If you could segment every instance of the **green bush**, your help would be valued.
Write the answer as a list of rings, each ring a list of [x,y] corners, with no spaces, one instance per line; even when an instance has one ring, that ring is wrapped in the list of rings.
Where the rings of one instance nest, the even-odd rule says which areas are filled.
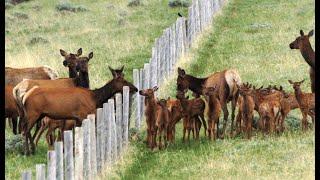
[[[16,135],[9,138],[6,138],[5,141],[5,152],[12,152],[14,151],[21,152],[22,154],[23,150],[23,136],[21,135]]]
[[[69,2],[60,2],[57,6],[56,4],[56,9],[59,11],[64,11],[79,12],[88,11],[88,9],[82,5],[76,5],[72,4]]]
[[[134,6],[138,6],[141,5],[141,4],[140,0],[129,0],[128,6],[130,7]]]
[[[169,5],[171,7],[188,7],[189,5],[189,4],[188,0],[169,0],[168,6]]]

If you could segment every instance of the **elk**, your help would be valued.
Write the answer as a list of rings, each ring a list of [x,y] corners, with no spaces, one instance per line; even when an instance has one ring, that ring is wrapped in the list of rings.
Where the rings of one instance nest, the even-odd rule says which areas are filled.
[[[5,85],[8,85],[15,86],[24,79],[45,79],[49,80],[52,79],[56,79],[59,77],[58,76],[57,72],[48,66],[42,66],[38,67],[22,68],[17,68],[5,67]]]
[[[289,44],[289,47],[292,49],[299,49],[304,59],[308,64],[310,66],[309,70],[309,74],[311,83],[311,87],[312,93],[315,93],[315,51],[313,50],[311,45],[309,39],[314,33],[314,31],[312,30],[307,34],[309,35],[304,35],[304,34],[303,30],[300,30],[300,36],[296,38],[293,42]]]
[[[185,143],[185,138],[186,130],[188,130],[188,140],[189,142],[190,132],[192,130],[194,134],[194,130],[196,130],[196,138],[198,141],[199,137],[198,130],[197,131],[196,124],[195,125],[198,116],[200,117],[203,124],[204,124],[205,130],[206,132],[207,130],[207,128],[206,123],[204,118],[205,102],[200,98],[196,98],[189,100],[189,96],[185,97],[185,93],[180,91],[178,91],[176,97],[178,100],[179,98],[183,111],[184,122],[183,135],[183,140]]]
[[[236,123],[238,126],[238,133],[240,129],[240,131],[242,131],[241,120],[243,120],[244,128],[245,126],[245,131],[247,139],[250,139],[251,137],[252,132],[253,116],[255,104],[254,99],[253,90],[251,89],[251,85],[247,84],[240,85],[242,86],[237,85],[239,90],[240,98],[238,99],[239,107],[239,111],[237,117]]]
[[[186,92],[189,88],[194,94],[203,95],[203,88],[216,86],[216,90],[219,96],[220,102],[224,115],[224,121],[223,126],[222,139],[224,136],[228,117],[229,113],[227,107],[227,103],[231,101],[232,103],[231,125],[231,129],[233,129],[233,124],[235,113],[234,115],[238,94],[238,90],[236,84],[241,85],[241,80],[240,76],[236,70],[230,69],[225,70],[212,74],[207,77],[203,78],[198,78],[188,74],[186,74],[185,70],[179,67],[178,69],[177,88],[178,91]],[[205,125],[205,129],[207,129],[206,127]]]
[[[216,87],[208,87],[203,90],[203,93],[207,102],[208,102],[208,107],[209,107],[207,112],[208,122],[208,136],[210,140],[214,140],[216,139],[215,126],[218,125],[221,111],[221,107],[218,94],[215,91]]]
[[[151,151],[156,145],[156,126],[155,128],[156,122],[157,104],[157,100],[156,100],[154,92],[158,91],[158,87],[156,86],[151,89],[140,90],[139,93],[141,95],[145,97],[144,103],[145,105],[145,114],[147,126],[147,143],[149,148],[151,148]]]
[[[165,99],[160,99],[162,100],[157,101],[156,120],[156,125],[155,123],[157,135],[159,139],[158,146],[160,150],[163,146],[162,147],[162,142],[161,140],[163,136],[165,147],[167,143],[167,136],[166,138],[168,126],[171,118],[170,117],[170,113],[166,105],[167,103]]]
[[[17,131],[18,127],[16,126],[18,125],[17,120],[18,116],[20,116],[21,112],[19,110],[18,106],[15,101],[12,94],[13,88],[13,86],[9,85],[5,85],[5,118],[12,118],[12,124],[13,134],[17,135],[15,134],[19,133]],[[20,132],[20,127],[19,130]]]
[[[111,97],[115,94],[122,91],[123,86],[129,86],[131,92],[137,92],[137,88],[132,84],[126,80],[122,77],[118,77],[113,79],[107,83],[102,87],[94,90],[90,90],[83,88],[78,87],[66,88],[47,88],[35,86],[26,93],[22,100],[24,113],[24,119],[25,145],[25,153],[29,155],[29,149],[28,140],[30,140],[32,151],[33,153],[35,147],[33,140],[29,132],[36,122],[41,120],[45,116],[54,119],[69,119],[76,120],[76,124],[77,126],[81,125],[82,120],[89,114],[95,113],[96,108],[101,108],[103,104]]]
[[[297,82],[293,82],[292,80],[288,80],[289,83],[292,84],[297,102],[298,102],[299,106],[301,112],[303,117],[301,121],[301,126],[303,131],[307,129],[308,124],[307,123],[307,116],[309,115],[312,119],[313,126],[315,123],[315,113],[314,115],[315,109],[315,94],[313,93],[306,93],[302,92],[300,86],[304,81],[304,80]]]
[[[168,124],[167,134],[167,138],[169,142],[173,143],[175,140],[175,129],[176,123],[178,123],[183,117],[183,110],[181,105],[180,100],[176,99],[174,100],[169,98],[168,96],[167,103],[167,107],[171,115],[171,119],[169,125]]]

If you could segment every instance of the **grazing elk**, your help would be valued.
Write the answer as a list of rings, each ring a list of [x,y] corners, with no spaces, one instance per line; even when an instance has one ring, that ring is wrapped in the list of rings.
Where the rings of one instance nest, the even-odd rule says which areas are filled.
[[[77,125],[81,125],[82,120],[89,114],[96,112],[96,108],[101,108],[103,104],[111,97],[115,94],[122,91],[124,86],[129,86],[131,92],[137,92],[137,88],[132,84],[121,77],[116,77],[118,78],[113,79],[107,83],[102,87],[94,90],[90,90],[83,88],[76,87],[68,88],[44,88],[35,86],[27,92],[23,98],[22,102],[24,106],[24,125],[26,154],[29,154],[29,149],[28,140],[30,140],[32,151],[34,153],[34,145],[33,140],[29,132],[36,122],[41,120],[45,116],[54,119],[69,119],[76,120]]]
[[[203,88],[216,86],[216,90],[219,95],[220,103],[224,113],[224,117],[223,130],[222,137],[224,137],[228,116],[229,115],[227,107],[227,103],[231,101],[232,103],[231,125],[231,129],[233,129],[233,124],[235,113],[234,115],[238,94],[238,90],[236,84],[241,85],[241,79],[239,75],[236,70],[229,69],[214,73],[209,76],[205,78],[198,78],[191,75],[186,74],[185,70],[178,68],[177,89],[179,91],[186,92],[189,88],[193,92],[198,95],[203,95]],[[205,128],[206,130],[206,125]]]
[[[289,47],[292,49],[299,49],[301,53],[301,54],[310,67],[309,72],[309,74],[311,82],[311,87],[312,93],[315,93],[315,53],[310,43],[309,38],[313,35],[314,31],[312,30],[307,34],[309,35],[304,35],[304,33],[301,29],[300,31],[300,36],[296,38],[296,40],[289,44]]]
[[[208,121],[208,136],[210,140],[214,140],[216,139],[215,126],[219,124],[219,119],[221,111],[221,107],[218,94],[215,92],[216,87],[208,87],[203,90],[203,93],[208,104],[208,109],[207,113]]]
[[[308,125],[307,118],[308,114],[312,119],[313,126],[315,123],[315,113],[314,115],[315,109],[315,94],[313,93],[303,93],[301,90],[300,85],[305,81],[303,80],[299,82],[294,82],[290,80],[288,80],[290,84],[292,84],[297,102],[298,102],[299,106],[300,109],[303,117],[301,121],[302,123],[301,128],[302,126],[302,130],[306,130]]]
[[[185,143],[185,138],[186,130],[188,130],[188,140],[189,142],[190,132],[192,130],[194,134],[194,130],[196,130],[196,138],[198,141],[199,137],[199,129],[196,128],[196,124],[198,119],[197,117],[199,116],[200,117],[202,122],[204,125],[205,131],[207,131],[207,128],[206,123],[204,118],[205,102],[200,98],[196,98],[189,100],[189,96],[185,97],[185,93],[180,91],[178,91],[176,97],[178,100],[179,98],[183,111],[184,122],[183,135],[183,140]]]

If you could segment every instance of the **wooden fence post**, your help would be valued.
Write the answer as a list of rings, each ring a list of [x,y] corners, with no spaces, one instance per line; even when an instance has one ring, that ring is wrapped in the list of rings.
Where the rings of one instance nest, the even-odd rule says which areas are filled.
[[[133,99],[134,103],[133,101],[134,106],[133,107],[135,114],[135,127],[139,132],[140,128],[140,117],[141,119],[140,114],[141,116],[140,111],[141,113],[140,108],[140,96],[138,92],[133,95]],[[134,69],[133,72],[133,81],[134,87],[135,85],[138,89],[138,91],[140,90],[139,77],[139,71],[138,69]]]
[[[84,170],[83,172],[83,167],[84,163],[83,162],[84,158],[83,155],[84,157],[83,151],[84,153],[83,142],[83,134],[82,127],[75,127],[75,150],[74,154],[75,158],[75,179],[78,180],[82,180],[83,178]]]
[[[97,127],[96,144],[96,148],[97,166],[97,172],[101,172],[100,171],[104,164],[104,145],[104,141],[102,133],[103,133],[104,127],[103,122],[104,124],[103,117],[103,110],[102,108],[98,108],[97,111],[97,122],[96,120]]]
[[[116,99],[116,119],[117,135],[117,152],[119,155],[122,151],[122,123],[123,119],[122,102],[122,97],[121,93],[118,93],[115,95]]]
[[[141,123],[143,118],[144,108],[144,97],[139,95],[138,95],[140,98],[140,118],[141,116],[140,125]],[[140,68],[139,75],[140,73],[140,77],[139,81],[140,79],[140,85],[139,83],[140,87],[140,90],[144,89],[144,80],[145,78],[144,73],[144,69],[142,68],[141,70]]]
[[[82,121],[83,135],[83,146],[84,151],[83,155],[84,159],[84,166],[83,164],[84,173],[83,175],[84,179],[90,179],[91,175],[91,163],[90,165],[91,158],[91,153],[90,148],[91,144],[90,140],[90,124],[89,119],[85,119]]]
[[[31,179],[32,175],[31,171],[27,170],[29,171],[24,171],[22,174],[22,180],[31,180],[32,178]]]
[[[104,115],[105,129],[105,137],[106,153],[106,163],[110,164],[111,162],[111,123],[109,103],[104,103],[103,106]]]
[[[90,120],[89,122],[90,130],[89,128],[90,134],[90,155],[91,155],[90,159],[91,169],[91,173],[93,177],[97,174],[97,158],[96,151],[97,153],[96,142],[96,125],[95,114],[90,114],[86,117]]]
[[[74,163],[73,146],[73,136],[72,131],[68,130],[70,131],[64,131],[64,163],[65,171],[64,169],[65,175],[65,179],[72,180],[74,179]]]
[[[48,175],[47,179],[50,180],[56,180],[56,156],[55,151],[51,150],[53,151],[48,151],[47,154],[48,170],[47,175],[48,173]],[[65,134],[64,135],[65,137]]]
[[[62,180],[64,179],[63,164],[63,144],[60,140],[60,142],[56,142],[55,141],[54,146],[56,157],[56,179],[58,180]]]
[[[122,142],[124,147],[126,147],[128,143],[129,127],[128,128],[129,112],[129,88],[128,86],[124,86],[123,89],[123,113],[122,130],[122,138],[123,142]]]
[[[45,172],[45,164],[36,164],[36,180],[44,180],[46,179]]]
[[[116,131],[115,118],[115,114],[114,109],[115,111],[114,98],[113,100],[112,98],[108,100],[109,107],[110,119],[110,124],[111,140],[111,162],[114,163],[117,158],[117,147],[116,136],[117,132]]]

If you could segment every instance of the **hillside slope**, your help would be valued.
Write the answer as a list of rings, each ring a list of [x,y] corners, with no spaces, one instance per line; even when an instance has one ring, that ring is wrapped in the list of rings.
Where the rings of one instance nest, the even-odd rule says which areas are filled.
[[[258,86],[271,84],[282,85],[289,93],[293,91],[287,80],[293,80],[309,79],[308,68],[299,51],[290,49],[289,45],[299,34],[299,30],[302,29],[307,32],[314,28],[314,1],[308,0],[287,1],[283,0],[231,0],[222,11],[221,15],[216,18],[212,27],[200,40],[197,46],[190,51],[190,55],[181,61],[178,66],[185,68],[186,72],[201,77],[228,68],[234,68],[238,70],[243,82],[250,82]],[[218,140],[217,142],[210,142],[204,137],[202,128],[200,143],[192,142],[188,144],[182,143],[182,123],[178,124],[176,139],[176,144],[170,146],[165,150],[151,153],[141,141],[132,142],[129,153],[115,169],[106,171],[105,175],[123,179],[194,179],[198,178],[205,179],[217,178],[222,179],[254,179],[258,178],[269,179],[314,179],[315,164],[314,148],[315,150],[314,133],[311,129],[307,134],[300,131],[300,125],[301,113],[297,110],[293,110],[286,120],[287,130],[284,134],[264,137],[263,135],[254,133],[254,138],[250,141],[245,140],[240,137],[233,139]],[[162,88],[161,97],[175,97],[176,87],[176,76],[172,76]],[[310,82],[307,80],[302,90],[310,92]],[[314,36],[311,41],[314,48]],[[143,140],[146,133],[141,133]]]

